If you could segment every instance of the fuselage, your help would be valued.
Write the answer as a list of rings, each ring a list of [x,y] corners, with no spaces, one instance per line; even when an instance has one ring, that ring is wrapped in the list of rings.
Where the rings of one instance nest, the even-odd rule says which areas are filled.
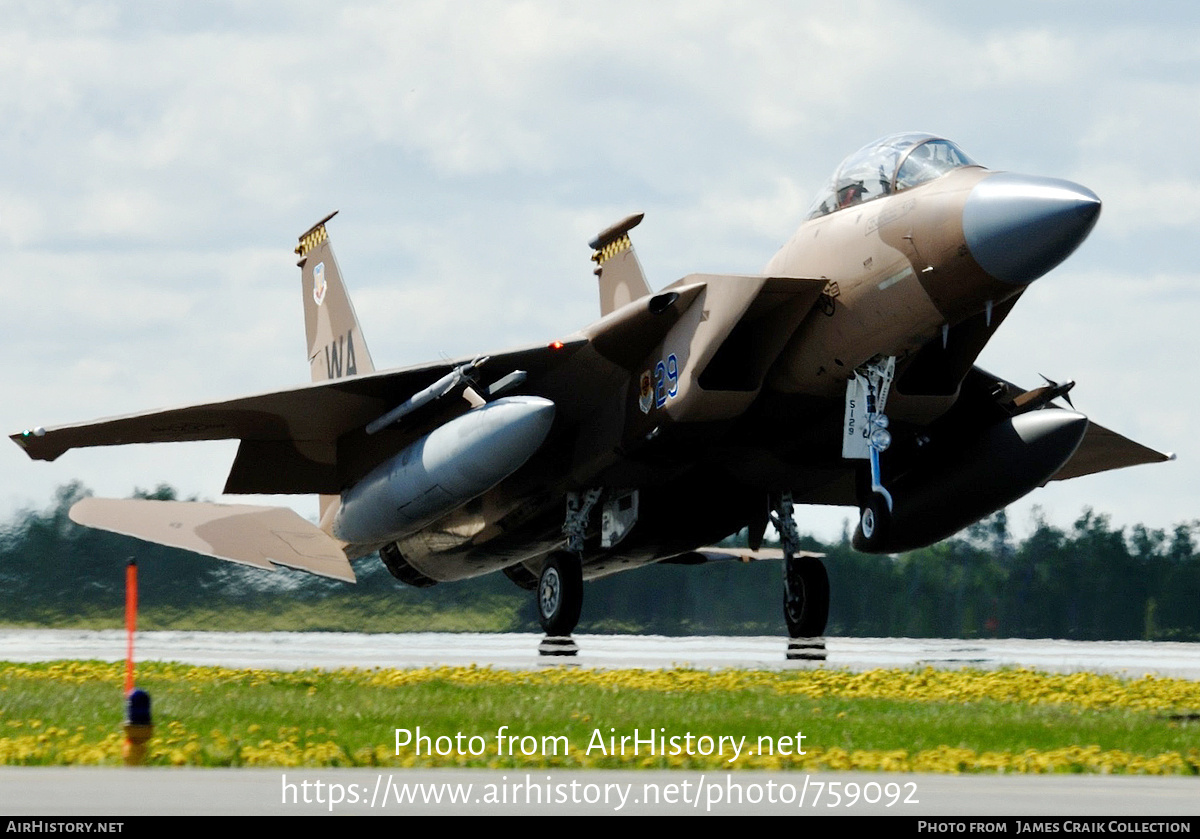
[[[1093,193],[1070,182],[988,171],[945,140],[925,135],[896,135],[866,147],[843,162],[791,239],[779,250],[758,279],[692,275],[663,290],[680,295],[678,321],[646,357],[641,383],[614,372],[610,393],[596,396],[607,411],[576,417],[574,433],[561,427],[572,418],[562,417],[542,450],[508,480],[432,525],[397,539],[398,548],[421,573],[437,580],[469,577],[540,557],[562,545],[562,495],[594,485],[615,489],[638,487],[642,507],[639,522],[616,550],[603,549],[593,540],[583,553],[585,576],[598,576],[686,552],[735,531],[763,514],[768,494],[786,491],[812,503],[854,503],[857,466],[842,459],[838,445],[843,396],[855,370],[876,357],[896,357],[899,372],[924,364],[922,350],[949,344],[953,335],[971,330],[971,339],[954,341],[953,363],[931,375],[900,376],[889,410],[900,423],[928,424],[954,406],[958,383],[1022,289],[1070,255],[1093,227],[1101,205]],[[817,304],[792,305],[790,282],[821,290]],[[937,378],[937,388],[903,387]]]

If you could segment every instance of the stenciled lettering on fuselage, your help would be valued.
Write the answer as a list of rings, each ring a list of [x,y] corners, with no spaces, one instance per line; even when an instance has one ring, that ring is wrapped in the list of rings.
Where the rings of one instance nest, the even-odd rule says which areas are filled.
[[[679,379],[678,361],[675,354],[671,354],[664,360],[659,360],[652,371],[646,371],[640,376],[639,407],[643,413],[649,413],[652,407],[662,408],[669,398],[677,396]]]
[[[352,376],[357,374],[356,360],[353,339],[353,332],[348,332],[324,347],[325,358],[328,378],[333,379],[348,375]]]

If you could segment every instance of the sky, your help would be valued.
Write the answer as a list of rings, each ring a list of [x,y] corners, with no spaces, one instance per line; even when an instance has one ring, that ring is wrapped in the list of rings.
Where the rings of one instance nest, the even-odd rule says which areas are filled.
[[[307,380],[295,237],[334,209],[330,234],[378,369],[559,338],[599,316],[588,239],[632,211],[647,213],[633,240],[655,289],[691,273],[757,273],[796,228],[816,191],[844,156],[886,133],[923,130],[951,138],[988,168],[1071,179],[1094,190],[1105,203],[1098,226],[1074,256],[1030,288],[979,359],[984,369],[1032,388],[1048,377],[1077,380],[1073,403],[1097,422],[1179,459],[1050,485],[1009,508],[1018,533],[1036,513],[1066,528],[1089,506],[1122,526],[1165,528],[1200,517],[1200,446],[1186,431],[1200,404],[1188,367],[1200,354],[1200,263],[1193,251],[1200,212],[1200,8],[1190,3],[1065,3],[953,4],[929,2],[355,2],[0,2],[0,348],[0,430],[7,432],[289,387]],[[121,496],[165,482],[186,494],[217,500],[237,444],[233,442],[75,450],[51,464],[31,462],[14,444],[0,445],[0,519],[51,504],[56,487],[77,479],[100,495]],[[854,509],[800,508],[800,529],[833,539]],[[314,516],[315,500],[285,499]]]

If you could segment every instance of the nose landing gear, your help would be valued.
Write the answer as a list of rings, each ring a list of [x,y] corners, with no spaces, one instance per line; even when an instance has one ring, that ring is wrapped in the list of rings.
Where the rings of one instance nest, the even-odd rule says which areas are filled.
[[[871,492],[860,510],[860,529],[866,551],[879,551],[887,542],[893,506],[892,496],[883,484],[879,455],[890,446],[892,439],[888,417],[883,411],[895,370],[895,357],[874,360],[857,369],[853,378],[848,382],[846,402],[846,419],[843,442],[843,457],[868,459],[870,464]],[[859,405],[865,406],[865,413],[857,413]]]

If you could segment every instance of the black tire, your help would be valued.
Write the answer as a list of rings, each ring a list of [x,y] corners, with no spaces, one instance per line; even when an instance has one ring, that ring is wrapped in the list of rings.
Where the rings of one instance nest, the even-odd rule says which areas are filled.
[[[819,559],[807,557],[785,559],[784,613],[790,638],[807,638],[823,636],[828,619],[830,590],[828,575],[824,565]]]
[[[569,636],[577,625],[581,614],[583,594],[581,561],[577,556],[566,552],[555,552],[548,557],[539,577],[536,595],[540,624],[548,636]]]
[[[880,493],[873,493],[868,502],[861,512],[858,531],[861,536],[861,549],[873,553],[882,552],[888,543],[891,515],[886,499]]]

